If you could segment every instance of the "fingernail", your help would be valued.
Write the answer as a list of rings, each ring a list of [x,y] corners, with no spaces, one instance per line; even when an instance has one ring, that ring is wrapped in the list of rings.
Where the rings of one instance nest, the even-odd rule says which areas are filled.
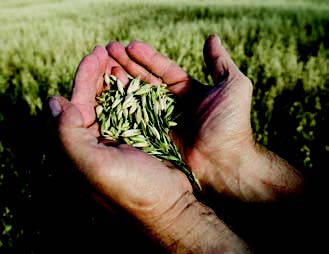
[[[49,106],[51,113],[53,117],[57,117],[62,111],[62,108],[56,97],[58,96],[52,96],[49,101]]]
[[[221,44],[221,40],[217,34],[212,34],[213,37],[217,39],[215,40],[217,40],[219,44]]]

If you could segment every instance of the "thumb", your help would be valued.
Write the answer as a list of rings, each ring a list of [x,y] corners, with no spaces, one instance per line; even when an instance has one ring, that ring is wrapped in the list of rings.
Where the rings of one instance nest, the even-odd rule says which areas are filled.
[[[233,62],[229,54],[223,46],[220,39],[217,35],[210,35],[205,42],[203,51],[204,57],[205,62],[208,70],[213,80],[215,85],[227,80],[230,78],[234,78],[235,75],[239,75],[239,70]]]
[[[49,100],[49,106],[52,116],[58,120],[58,127],[60,128],[64,127],[65,128],[76,128],[83,127],[83,120],[81,112],[78,109],[74,104],[70,102],[62,96],[54,95]]]
[[[90,179],[95,179],[94,175],[98,173],[100,167],[95,166],[98,161],[104,161],[104,152],[100,152],[96,145],[98,142],[97,138],[83,125],[83,118],[81,113],[75,105],[63,97],[55,95],[49,99],[49,107],[52,115],[56,121],[57,127],[58,137],[64,151],[68,157],[78,169]],[[98,158],[102,156],[102,160]]]

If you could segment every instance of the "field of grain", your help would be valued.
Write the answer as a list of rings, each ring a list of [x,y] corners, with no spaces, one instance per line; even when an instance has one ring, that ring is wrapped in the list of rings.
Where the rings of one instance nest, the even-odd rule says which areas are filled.
[[[83,183],[67,165],[59,151],[47,105],[48,95],[59,94],[69,97],[75,70],[80,60],[98,44],[105,45],[110,41],[119,41],[125,44],[132,40],[141,40],[149,43],[161,52],[174,60],[192,75],[208,85],[212,83],[203,63],[202,49],[205,38],[212,33],[217,33],[239,67],[254,83],[252,122],[256,140],[283,157],[298,168],[310,179],[322,178],[326,173],[329,154],[329,139],[327,133],[329,125],[329,2],[325,0],[285,0],[263,1],[239,0],[235,1],[195,0],[170,1],[132,0],[123,1],[105,0],[43,0],[6,0],[0,2],[0,203],[0,253],[50,253],[45,250],[54,246],[59,250],[65,246],[90,246],[100,244],[106,237],[96,232],[100,225],[110,228],[123,224],[102,220],[103,212],[83,195],[89,192],[82,187]],[[133,240],[136,245],[145,239]],[[73,239],[71,235],[77,235],[80,241]],[[122,230],[117,237],[127,234]]]

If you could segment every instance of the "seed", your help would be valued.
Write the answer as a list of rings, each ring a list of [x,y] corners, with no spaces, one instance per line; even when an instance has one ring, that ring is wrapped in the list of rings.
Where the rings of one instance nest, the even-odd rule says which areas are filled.
[[[156,115],[160,115],[161,111],[160,113],[160,105],[158,101],[154,101],[154,106],[153,104],[154,110]]]
[[[134,143],[131,145],[137,148],[144,148],[149,146],[150,145],[146,142],[142,142],[138,143]]]
[[[123,99],[119,97],[115,98],[115,100],[112,105],[111,107],[114,108],[119,105],[119,104]]]
[[[117,87],[119,92],[123,95],[125,93],[124,90],[123,85],[119,79],[117,79]]]
[[[130,137],[135,136],[140,134],[140,130],[136,129],[132,129],[124,131],[121,135],[123,137]]]
[[[138,135],[130,137],[131,140],[135,142],[140,143],[146,142],[146,139],[144,135]]]
[[[127,90],[127,94],[131,94],[137,91],[140,87],[140,80],[138,79],[133,79],[130,83],[128,88]]]
[[[106,73],[104,76],[104,80],[107,85],[110,86],[111,80],[109,74]]]
[[[148,93],[151,89],[151,85],[147,84],[144,84],[144,85],[140,87],[140,89],[135,92],[135,95],[142,95]]]
[[[142,119],[142,111],[140,107],[137,107],[137,111],[135,115],[137,124],[141,124],[140,123]]]
[[[145,107],[142,108],[143,114],[143,118],[146,124],[148,124],[149,120],[148,113]]]
[[[124,102],[123,103],[122,107],[125,109],[131,107],[134,102],[133,103],[134,97],[134,95],[132,94],[128,94],[130,95],[127,95]]]
[[[101,114],[103,110],[103,107],[100,105],[99,104],[96,108],[96,116],[99,117],[100,117]]]
[[[161,139],[160,135],[158,131],[155,127],[151,125],[150,128],[152,132],[155,136],[156,138],[160,140]]]

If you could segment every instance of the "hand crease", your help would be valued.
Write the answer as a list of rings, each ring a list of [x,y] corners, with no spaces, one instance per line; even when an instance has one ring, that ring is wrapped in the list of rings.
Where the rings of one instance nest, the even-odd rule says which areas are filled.
[[[160,218],[164,214],[170,213],[170,211],[174,210],[177,205],[184,199],[190,196],[192,194],[188,191],[185,191],[171,206],[160,215]],[[174,218],[172,218],[171,222],[164,228],[162,229],[164,230],[168,229],[175,221],[178,217],[179,217],[190,207],[197,202],[198,202],[195,198],[193,201],[188,203]]]

